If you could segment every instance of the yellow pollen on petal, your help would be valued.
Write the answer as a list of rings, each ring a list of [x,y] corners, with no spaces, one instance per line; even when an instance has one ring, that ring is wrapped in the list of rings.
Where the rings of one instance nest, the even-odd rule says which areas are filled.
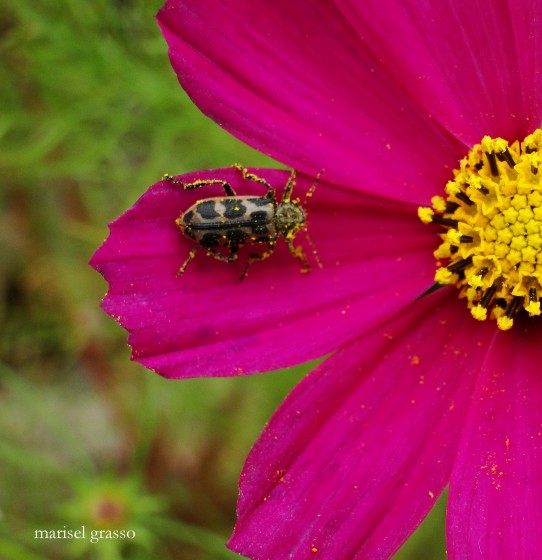
[[[438,263],[434,280],[439,284],[453,284],[458,288],[460,297],[465,299],[473,318],[480,321],[488,319],[495,320],[499,330],[511,329],[517,315],[541,316],[542,280],[542,130],[537,129],[523,140],[510,143],[505,139],[486,136],[462,159],[444,188],[445,196],[434,196],[431,200],[432,208],[424,207],[418,209],[418,216],[424,224],[433,223],[442,228],[441,243],[434,255]]]

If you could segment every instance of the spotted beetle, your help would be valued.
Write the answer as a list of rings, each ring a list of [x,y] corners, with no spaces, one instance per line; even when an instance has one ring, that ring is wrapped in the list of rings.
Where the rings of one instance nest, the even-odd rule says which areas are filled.
[[[240,280],[245,278],[251,263],[269,258],[275,250],[278,238],[283,237],[286,242],[290,254],[302,262],[302,272],[309,272],[310,266],[302,247],[294,246],[293,242],[299,230],[304,230],[318,266],[322,266],[315,249],[306,231],[306,217],[304,206],[307,199],[313,194],[322,171],[318,173],[314,183],[307,193],[303,205],[299,199],[291,200],[292,191],[295,184],[296,171],[292,171],[286,184],[282,200],[277,201],[275,189],[264,179],[250,172],[244,167],[234,163],[234,167],[241,172],[243,179],[263,184],[267,189],[266,196],[237,195],[229,183],[221,179],[206,179],[185,183],[165,174],[164,179],[187,190],[195,189],[214,184],[221,185],[226,193],[226,197],[213,197],[199,200],[176,219],[176,224],[184,235],[195,242],[178,274],[183,274],[190,261],[194,258],[199,247],[203,248],[209,256],[224,262],[232,262],[237,260],[240,247],[244,245],[267,244],[266,252],[249,254]],[[223,254],[218,250],[222,247],[229,248],[229,254]]]

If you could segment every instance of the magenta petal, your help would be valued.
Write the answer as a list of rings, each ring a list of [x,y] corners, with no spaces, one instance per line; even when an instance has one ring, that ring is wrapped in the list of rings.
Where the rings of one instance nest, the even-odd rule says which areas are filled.
[[[388,69],[374,56],[331,2],[319,2],[279,0],[275,1],[209,0],[202,2],[169,0],[159,14],[158,19],[169,48],[170,59],[182,85],[202,111],[241,140],[291,166],[312,174],[324,167],[328,181],[373,194],[424,204],[450,177],[450,169],[464,153],[464,147],[434,123],[432,119],[390,75]]]
[[[318,558],[323,560],[388,559],[426,515],[447,483],[477,372],[484,355],[489,325],[482,325],[478,336],[472,335],[472,320],[462,303],[441,292],[419,300],[393,320],[335,354],[305,378],[289,396],[267,426],[250,454],[241,477],[238,511],[239,522],[228,546],[254,560],[272,560]]]
[[[483,135],[503,136],[512,140],[522,138],[539,126],[542,120],[542,75],[539,70],[542,59],[542,27],[540,23],[540,4],[532,0],[522,0],[489,5],[485,0],[464,1],[450,0],[435,2],[406,2],[402,0],[336,0],[342,11],[384,65],[391,70],[399,83],[440,123],[468,145],[478,143]]]
[[[526,329],[520,325],[505,333],[498,333],[494,339],[482,368],[455,466],[451,478],[448,511],[448,550],[451,560],[461,560],[475,558],[492,559],[537,558],[542,547],[542,385],[540,373],[542,322],[530,319]]]
[[[332,188],[322,183],[308,204],[308,229],[324,266],[307,274],[300,274],[300,263],[287,252],[284,242],[280,239],[276,253],[266,261],[254,263],[247,278],[240,282],[247,251],[234,263],[221,263],[200,252],[181,278],[176,275],[193,244],[178,231],[174,220],[198,198],[221,194],[218,186],[187,192],[166,181],[151,187],[135,206],[110,225],[111,235],[92,258],[92,264],[109,281],[110,289],[103,303],[104,309],[128,330],[134,359],[168,377],[243,374],[285,367],[324,355],[394,314],[431,285],[434,266],[431,252],[436,242],[417,218],[413,207],[364,197],[353,192]],[[238,170],[227,169],[203,172],[184,177],[184,181],[215,177],[227,178],[239,194],[261,192],[263,187],[241,179]],[[279,196],[290,173],[276,170],[256,170],[279,188]],[[314,179],[301,177],[296,188],[298,197],[308,189]],[[311,255],[301,232],[296,240]]]

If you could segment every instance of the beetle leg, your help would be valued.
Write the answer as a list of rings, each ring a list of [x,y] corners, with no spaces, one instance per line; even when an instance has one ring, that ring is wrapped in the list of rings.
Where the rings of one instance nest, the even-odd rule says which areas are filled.
[[[266,197],[272,200],[276,200],[276,193],[274,188],[264,179],[254,174],[249,172],[247,168],[236,162],[233,166],[241,172],[243,179],[252,181],[257,182],[264,185],[268,190]]]
[[[272,255],[276,248],[276,243],[277,242],[273,241],[268,243],[268,250],[262,253],[253,253],[248,255],[246,263],[242,274],[240,278],[241,281],[247,276],[249,267],[253,262],[258,261],[264,260],[268,258]]]
[[[238,256],[239,246],[233,245],[230,248],[230,254],[226,256],[223,255],[217,251],[211,248],[206,248],[207,255],[209,255],[220,261],[225,262],[232,262],[237,260]]]
[[[199,246],[199,244],[195,244],[190,251],[188,256],[187,258],[177,273],[177,276],[181,276],[184,272],[186,268],[190,261],[194,259],[197,250]]]
[[[227,196],[236,196],[235,192],[231,186],[227,181],[218,179],[198,180],[190,183],[186,183],[182,182],[167,174],[163,175],[163,180],[166,180],[174,184],[182,186],[183,189],[188,190],[199,188],[205,186],[217,184],[222,186]]]
[[[300,259],[303,265],[301,272],[305,273],[310,271],[311,269],[310,265],[306,256],[301,246],[294,247],[293,243],[293,239],[287,239],[286,241],[288,249],[291,255],[296,258]]]
[[[316,262],[319,268],[322,269],[323,265],[319,257],[318,253],[314,244],[306,229],[304,229],[304,231],[305,237],[308,243],[311,248]]]

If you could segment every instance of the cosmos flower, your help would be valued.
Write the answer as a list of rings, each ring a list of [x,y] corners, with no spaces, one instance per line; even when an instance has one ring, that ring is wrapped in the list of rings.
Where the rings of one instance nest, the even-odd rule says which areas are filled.
[[[542,412],[540,296],[541,234],[540,135],[536,131],[542,120],[542,36],[539,5],[534,1],[498,2],[311,1],[169,0],[158,16],[179,81],[201,110],[235,136],[299,172],[295,191],[302,200],[319,170],[325,170],[315,194],[307,204],[308,228],[324,267],[303,275],[282,242],[270,259],[252,264],[247,280],[238,281],[244,263],[222,263],[200,254],[179,278],[176,274],[193,245],[176,228],[175,219],[203,194],[160,181],[111,226],[110,236],[91,261],[111,285],[102,306],[128,330],[134,359],[166,377],[236,375],[267,371],[331,354],[295,388],[271,420],[251,452],[241,476],[237,526],[228,546],[255,560],[389,558],[420,523],[448,484],[447,543],[449,558],[525,558],[542,549]],[[227,180],[240,193],[262,193],[261,185],[243,179],[235,168],[201,172],[177,178],[185,182],[217,178]],[[256,170],[278,189],[287,182],[288,171]],[[301,232],[295,242],[306,246]]]

